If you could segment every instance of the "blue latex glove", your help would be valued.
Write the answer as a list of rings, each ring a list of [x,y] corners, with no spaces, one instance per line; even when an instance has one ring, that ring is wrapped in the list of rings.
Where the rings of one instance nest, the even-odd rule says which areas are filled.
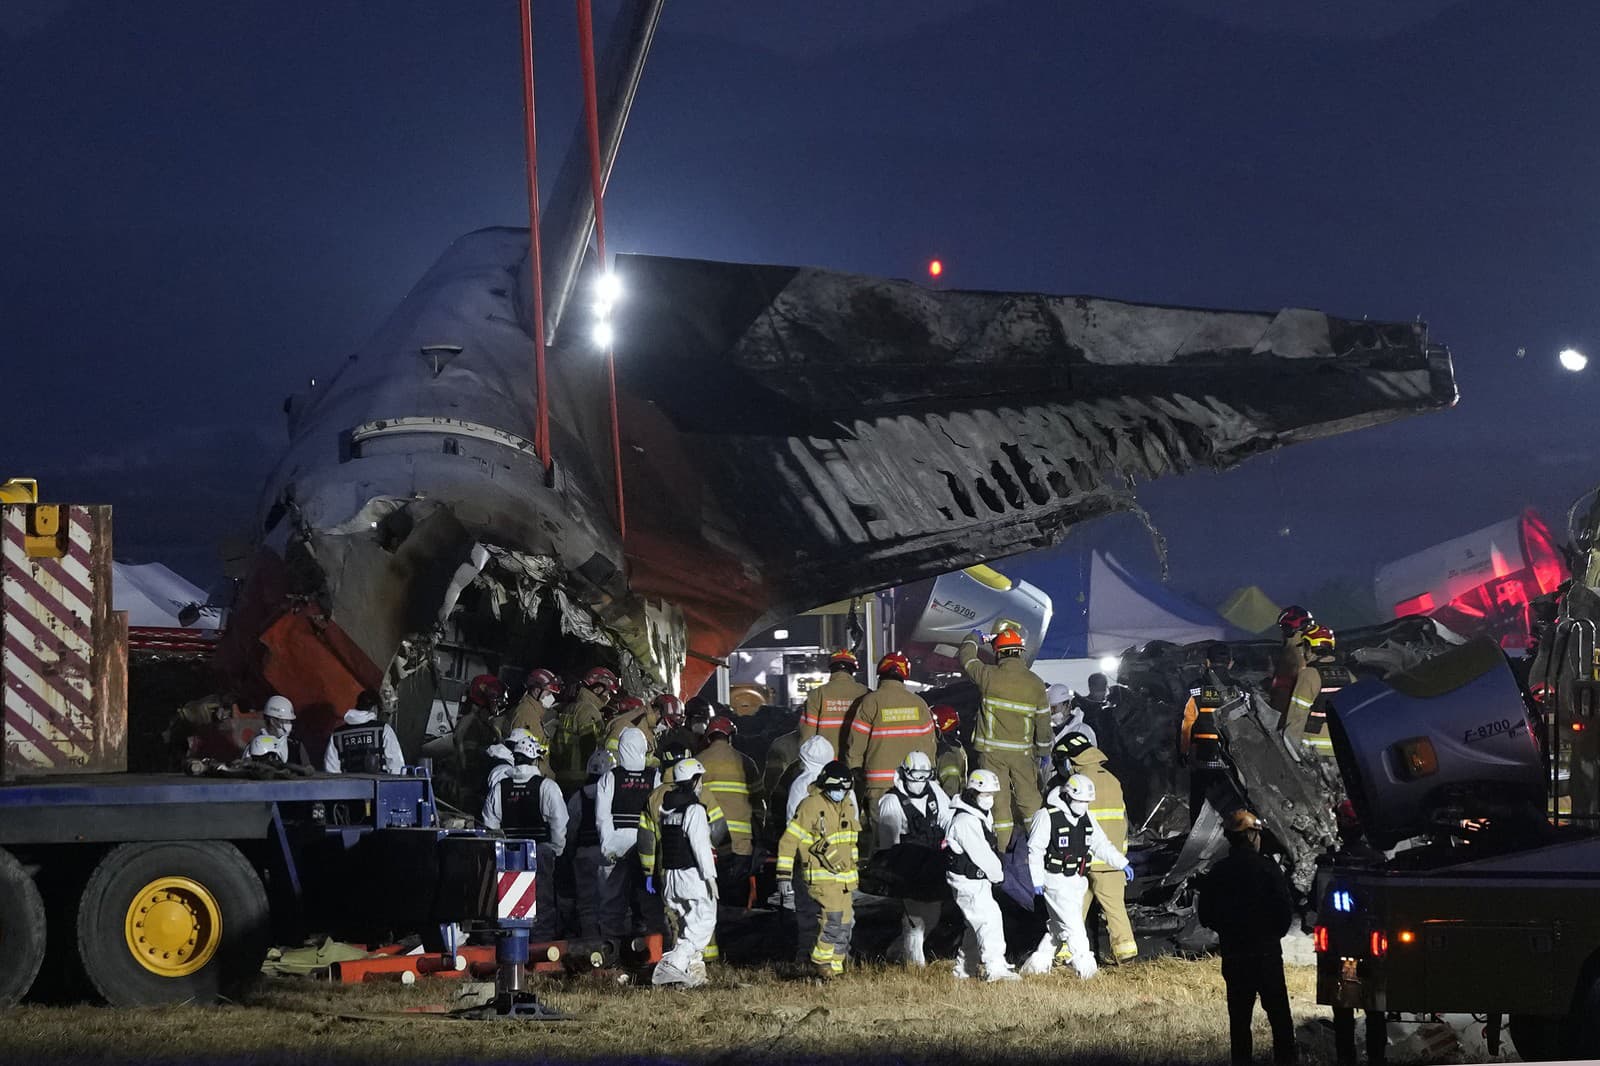
[[[1034,894],[1038,897],[1042,897],[1044,892],[1044,888],[1042,884],[1036,884],[1034,887]]]
[[[1123,870],[1125,877],[1127,883],[1131,883],[1135,878],[1135,873],[1130,864]]]
[[[654,875],[647,875],[645,881],[645,890],[648,895],[655,895],[656,891],[654,879]]]

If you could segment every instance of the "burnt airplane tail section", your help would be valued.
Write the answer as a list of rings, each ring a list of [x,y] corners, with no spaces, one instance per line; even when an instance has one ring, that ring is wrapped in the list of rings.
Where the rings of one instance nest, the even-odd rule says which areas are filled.
[[[928,290],[910,283],[818,270],[623,255],[615,266],[625,290],[614,315],[629,535],[616,534],[604,362],[575,329],[550,353],[551,477],[534,454],[534,382],[524,230],[488,229],[458,239],[363,348],[286,405],[291,439],[261,499],[259,562],[229,638],[235,668],[317,709],[324,726],[377,678],[407,737],[451,727],[462,681],[483,670],[508,676],[535,665],[574,672],[602,660],[622,670],[631,690],[694,689],[751,630],[801,609],[1057,542],[1075,522],[1133,506],[1134,483],[1202,465],[1224,467],[1277,446],[1449,406],[1456,396],[1448,353],[1428,343],[1424,326],[1343,320],[1312,311],[1198,311],[1082,297]]]
[[[628,295],[620,314],[618,359],[623,388],[649,415],[623,424],[630,503],[630,573],[635,591],[670,596],[685,570],[713,575],[702,596],[730,582],[725,610],[704,604],[699,614],[716,622],[690,629],[690,646],[714,658],[771,621],[824,602],[1056,543],[1078,521],[1131,507],[1135,482],[1204,465],[1220,469],[1277,447],[1447,407],[1457,398],[1448,352],[1428,343],[1425,326],[1345,320],[1297,308],[1273,313],[1193,310],[1072,296],[935,291],[907,282],[815,270],[623,255],[616,266]]]

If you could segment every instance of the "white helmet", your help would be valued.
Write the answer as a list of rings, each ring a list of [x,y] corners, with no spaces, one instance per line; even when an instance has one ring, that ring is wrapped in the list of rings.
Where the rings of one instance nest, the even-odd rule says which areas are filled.
[[[1082,774],[1071,774],[1065,784],[1065,792],[1070,800],[1087,803],[1095,801],[1096,796],[1096,790],[1092,779]]]
[[[296,717],[292,703],[285,697],[281,695],[272,695],[266,702],[263,709],[263,714],[265,718],[291,722],[295,721]]]
[[[908,753],[898,768],[900,774],[903,779],[915,781],[926,781],[931,779],[934,769],[932,761],[924,751],[915,750]]]
[[[982,769],[971,771],[966,784],[967,789],[980,794],[998,794],[1001,790],[999,778],[993,771]]]
[[[590,757],[586,765],[586,772],[589,776],[598,777],[605,775],[617,766],[617,760],[611,752],[603,748],[598,748]]]
[[[491,744],[485,748],[485,754],[492,760],[499,763],[512,764],[515,760],[511,751],[505,744]]]
[[[546,748],[530,734],[516,739],[509,744],[511,751],[517,756],[535,763],[544,758],[546,754]]]
[[[247,748],[247,756],[252,759],[262,759],[270,756],[281,758],[275,739],[263,733],[254,737]]]
[[[678,784],[684,783],[704,775],[705,769],[702,763],[697,758],[689,757],[681,760],[673,766],[673,783]]]

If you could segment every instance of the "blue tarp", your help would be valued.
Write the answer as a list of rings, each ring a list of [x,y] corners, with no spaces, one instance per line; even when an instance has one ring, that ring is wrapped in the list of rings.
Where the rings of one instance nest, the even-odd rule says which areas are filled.
[[[1244,639],[1248,637],[1211,609],[1197,605],[1163,586],[1158,580],[1133,574],[1113,557],[1097,551],[1055,551],[1028,553],[994,563],[994,568],[1013,580],[1026,580],[1051,596],[1054,615],[1037,659],[1079,659],[1121,654],[1127,648],[1154,640],[1183,644],[1210,639]]]

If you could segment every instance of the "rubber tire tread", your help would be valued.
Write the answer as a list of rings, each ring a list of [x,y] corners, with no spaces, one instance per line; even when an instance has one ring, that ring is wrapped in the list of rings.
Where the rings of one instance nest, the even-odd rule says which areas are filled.
[[[1566,1058],[1564,1032],[1565,1024],[1562,1018],[1512,1014],[1509,1018],[1507,1028],[1514,1048],[1521,1059],[1528,1062],[1547,1061],[1557,1061]]]
[[[0,849],[0,1008],[14,1006],[28,993],[36,978],[44,959],[47,940],[46,914],[42,898],[33,879],[16,858],[4,849]]]
[[[266,891],[255,869],[236,847],[223,841],[125,843],[108,852],[87,880],[80,901],[77,926],[78,947],[85,972],[96,991],[112,1006],[143,1006],[180,1003],[211,1004],[220,998],[239,999],[260,979],[260,968],[272,941]],[[210,891],[221,911],[222,941],[212,959],[195,973],[175,978],[162,977],[145,969],[128,949],[125,932],[126,913],[135,893],[155,879],[167,876],[185,876]]]

